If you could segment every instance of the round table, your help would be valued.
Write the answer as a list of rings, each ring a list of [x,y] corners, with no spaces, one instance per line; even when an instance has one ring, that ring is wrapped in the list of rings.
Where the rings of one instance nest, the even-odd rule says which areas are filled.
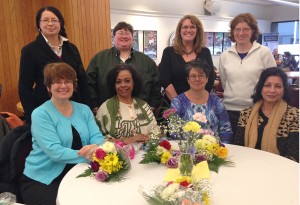
[[[211,179],[213,195],[211,205],[298,205],[299,201],[298,196],[299,188],[298,184],[299,180],[299,164],[290,160],[274,154],[254,149],[232,145],[226,145],[229,149],[229,158],[235,163],[235,167],[220,167],[219,173],[211,172]],[[132,169],[126,176],[127,179],[121,182],[116,182],[108,184],[99,182],[95,179],[90,177],[75,178],[80,174],[89,166],[86,164],[78,164],[67,173],[60,185],[57,198],[57,205],[63,205],[102,204],[109,205],[147,205],[147,202],[139,192],[142,186],[147,190],[151,189],[152,187],[161,183],[167,168],[163,165],[158,165],[154,163],[144,165],[139,163],[142,157],[143,152],[139,150],[134,160],[132,160]]]

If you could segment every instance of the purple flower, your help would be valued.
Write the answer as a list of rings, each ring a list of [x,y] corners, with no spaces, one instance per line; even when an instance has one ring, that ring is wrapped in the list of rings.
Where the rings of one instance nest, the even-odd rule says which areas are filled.
[[[99,166],[98,162],[90,162],[91,168],[93,171],[93,172],[97,172],[99,170],[100,164]]]
[[[172,151],[172,156],[175,157],[179,157],[180,153],[180,151],[179,150],[176,150]]]
[[[196,163],[203,162],[201,161],[206,161],[207,160],[205,156],[203,155],[196,155],[195,158]]]
[[[100,171],[96,173],[95,177],[98,181],[103,182],[108,178],[108,174],[104,171]]]
[[[169,168],[177,168],[178,166],[178,159],[174,157],[172,157],[166,162],[166,166]]]

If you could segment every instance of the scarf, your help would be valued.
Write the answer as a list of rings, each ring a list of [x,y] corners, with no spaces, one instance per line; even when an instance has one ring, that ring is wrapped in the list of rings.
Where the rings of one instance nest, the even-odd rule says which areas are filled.
[[[264,129],[262,139],[261,150],[267,151],[279,155],[279,152],[277,148],[277,134],[278,128],[282,119],[285,114],[287,108],[287,104],[284,100],[280,100],[274,107],[270,117],[269,118],[268,122]],[[261,100],[256,103],[255,104],[248,119],[248,120],[245,131],[245,146],[253,148],[255,148],[257,142],[258,130],[258,119],[259,111],[261,108],[263,104],[263,100]]]

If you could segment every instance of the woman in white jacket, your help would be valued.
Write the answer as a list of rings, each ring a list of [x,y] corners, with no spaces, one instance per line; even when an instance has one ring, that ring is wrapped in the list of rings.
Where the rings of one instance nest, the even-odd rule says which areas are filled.
[[[252,105],[251,95],[253,94],[255,85],[256,85],[262,71],[269,67],[276,67],[276,63],[270,49],[256,42],[259,32],[257,22],[254,16],[249,13],[242,13],[235,17],[230,23],[230,37],[231,41],[236,43],[234,45],[222,54],[220,58],[219,71],[224,91],[224,104],[229,116],[232,127],[233,134],[235,134],[240,113],[241,110]]]

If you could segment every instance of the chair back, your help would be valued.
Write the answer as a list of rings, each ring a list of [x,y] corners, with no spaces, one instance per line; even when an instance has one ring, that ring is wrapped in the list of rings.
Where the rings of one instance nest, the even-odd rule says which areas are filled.
[[[290,105],[294,107],[299,108],[299,87],[295,85],[291,85],[289,88],[289,89],[291,96],[291,100],[289,104]]]

